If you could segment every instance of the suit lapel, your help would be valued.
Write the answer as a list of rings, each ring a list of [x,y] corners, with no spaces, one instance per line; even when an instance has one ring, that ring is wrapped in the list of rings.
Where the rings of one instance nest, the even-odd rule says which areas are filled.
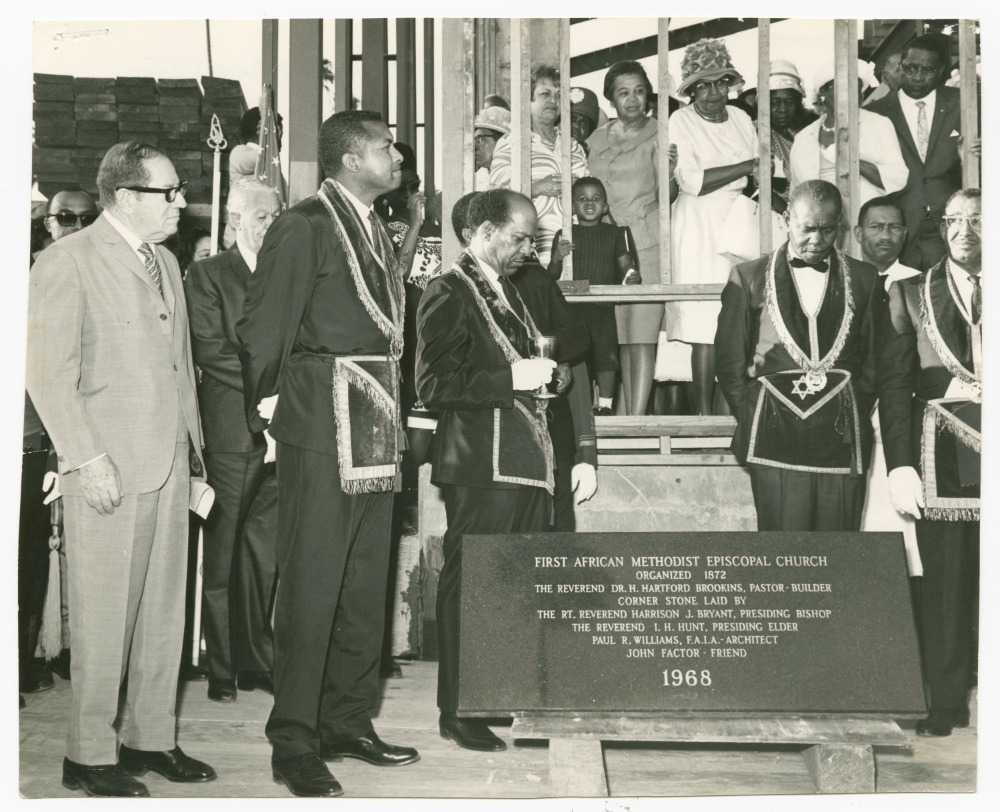
[[[842,323],[844,314],[843,307],[844,303],[843,270],[839,266],[835,252],[831,252],[829,256],[830,268],[825,292],[817,318],[818,350],[820,357],[824,357],[833,345]]]
[[[160,294],[136,253],[117,230],[103,217],[99,217],[92,226],[95,230],[95,236],[102,244],[114,262],[124,268],[138,278],[149,290],[152,294],[159,298]]]
[[[942,139],[941,135],[945,120],[951,110],[953,101],[952,97],[945,95],[940,87],[936,94],[936,103],[929,136],[927,159],[926,163],[930,163],[933,154],[940,145],[949,143],[951,139],[946,137]]]
[[[943,260],[931,270],[929,297],[934,319],[943,340],[952,353],[967,370],[973,370],[970,329],[953,298],[948,279],[947,261]]]
[[[794,341],[808,356],[809,353],[809,340],[808,319],[802,308],[787,259],[787,246],[782,250],[775,267],[775,291],[781,317]]]
[[[900,103],[897,93],[892,93],[888,99],[888,116],[895,126],[901,148],[909,153],[909,160],[918,164],[922,163],[919,153]]]

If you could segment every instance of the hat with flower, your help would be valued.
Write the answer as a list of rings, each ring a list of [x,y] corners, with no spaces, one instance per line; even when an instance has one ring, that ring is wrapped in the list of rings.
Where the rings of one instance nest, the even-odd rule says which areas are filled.
[[[697,83],[703,81],[714,81],[727,76],[738,82],[743,81],[743,77],[734,66],[725,43],[719,39],[706,38],[693,43],[685,49],[682,61],[682,80],[677,89],[677,95],[690,95],[691,88]]]
[[[597,97],[590,89],[581,87],[572,87],[570,92],[571,110],[571,114],[581,114],[591,121],[592,127],[596,128],[599,123],[599,107]]]
[[[792,62],[785,60],[772,60],[768,87],[772,91],[788,89],[798,92],[801,96],[805,96],[801,77],[796,67]]]
[[[500,136],[509,134],[511,115],[509,111],[499,106],[490,106],[480,111],[476,116],[473,123],[474,129],[485,129],[495,132]]]

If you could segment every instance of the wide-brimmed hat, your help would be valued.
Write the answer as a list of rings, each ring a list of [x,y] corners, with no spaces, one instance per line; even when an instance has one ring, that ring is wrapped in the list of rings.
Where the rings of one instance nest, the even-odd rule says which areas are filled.
[[[591,90],[581,87],[572,87],[570,92],[571,114],[580,114],[589,119],[595,129],[599,123],[599,106],[597,97]]]
[[[863,88],[871,87],[877,84],[872,63],[867,62],[859,59],[857,63],[857,68],[858,78],[862,83]],[[836,74],[833,66],[829,66],[817,73],[815,87],[818,91],[818,89],[835,78]]]
[[[785,60],[772,60],[769,81],[769,91],[789,89],[798,92],[801,96],[805,96],[801,77],[796,67],[792,62]]]
[[[735,67],[725,44],[722,40],[707,38],[693,43],[685,49],[682,61],[682,80],[677,89],[677,95],[688,95],[692,86],[701,81],[713,81],[729,76],[738,81],[743,81],[743,77]]]
[[[472,125],[474,129],[485,129],[493,131],[501,135],[509,135],[511,114],[508,110],[498,106],[491,106],[484,109],[477,114]]]

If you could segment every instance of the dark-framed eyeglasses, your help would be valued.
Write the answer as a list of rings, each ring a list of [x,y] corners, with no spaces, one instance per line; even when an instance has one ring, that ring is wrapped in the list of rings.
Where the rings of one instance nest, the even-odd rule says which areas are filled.
[[[902,63],[900,67],[903,72],[908,75],[913,76],[923,75],[928,77],[933,76],[938,72],[939,68],[912,63]]]
[[[725,76],[718,79],[710,81],[704,80],[697,82],[693,87],[694,92],[705,91],[710,89],[714,89],[719,92],[728,93],[732,83],[732,77]]]
[[[942,221],[949,227],[960,227],[967,224],[976,232],[981,232],[981,215],[973,215],[969,216],[963,215],[942,216]]]
[[[95,222],[99,215],[97,212],[77,213],[66,210],[50,213],[45,217],[55,219],[58,224],[63,227],[85,227],[90,225]]]
[[[171,203],[175,200],[178,194],[185,195],[188,185],[188,181],[184,180],[175,186],[169,187],[124,186],[115,187],[117,191],[123,189],[136,192],[149,193],[156,193],[164,195],[166,202]]]

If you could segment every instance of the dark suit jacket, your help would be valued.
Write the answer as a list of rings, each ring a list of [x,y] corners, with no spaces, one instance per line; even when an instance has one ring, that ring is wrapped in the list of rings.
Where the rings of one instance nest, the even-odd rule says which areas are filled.
[[[247,423],[236,325],[242,316],[247,283],[252,273],[235,245],[228,250],[193,264],[188,272],[184,283],[191,329],[194,360],[202,374],[198,390],[206,452],[248,452],[265,447],[262,435],[251,433]]]
[[[524,411],[534,412],[534,402],[526,396],[518,403],[514,393],[510,360],[505,356],[479,309],[475,296],[454,268],[430,281],[422,297],[418,313],[418,337],[415,381],[418,399],[428,408],[439,413],[433,452],[433,479],[434,483],[507,489],[525,485],[540,486],[552,473],[551,444],[544,422],[529,422]],[[512,301],[520,320],[527,318],[519,302]],[[521,349],[521,357],[528,357],[528,348]]]
[[[389,355],[390,341],[367,311],[353,279],[344,244],[330,214],[317,197],[309,197],[284,213],[268,228],[255,270],[248,283],[243,319],[237,324],[248,422],[252,431],[260,431],[268,425],[257,415],[257,403],[265,397],[280,394],[270,427],[271,434],[277,441],[333,455],[338,453],[333,401],[331,360],[334,356]],[[373,306],[388,318],[391,311],[401,310],[402,281],[389,279],[389,272],[377,266],[364,239],[358,239],[354,249],[360,261],[362,281],[371,294]],[[353,231],[360,234],[361,224],[354,212],[344,216],[354,218]],[[392,245],[384,235],[390,254]],[[401,344],[402,326],[398,326]]]
[[[724,290],[715,343],[717,379],[738,423],[732,449],[740,461],[746,461],[751,441],[806,466],[831,467],[834,451],[852,442],[855,463],[863,469],[870,457],[871,437],[870,416],[875,400],[874,314],[882,289],[873,266],[848,257],[854,313],[850,331],[834,367],[851,373],[850,385],[857,405],[857,415],[821,411],[805,419],[784,419],[777,397],[768,397],[764,419],[754,420],[760,404],[762,380],[783,372],[800,368],[773,330],[766,305],[766,278],[771,255],[735,267]],[[776,299],[786,327],[800,348],[809,352],[808,321],[801,308],[787,261],[787,245],[779,248],[775,276]],[[835,261],[817,320],[819,355],[824,357],[832,346],[841,324],[844,302],[843,279]],[[810,404],[791,399],[803,408]]]
[[[971,330],[953,299],[948,286],[946,260],[942,261],[925,274],[898,281],[892,285],[878,321],[878,365],[880,426],[888,471],[901,466],[920,467],[921,431],[924,408],[928,400],[943,397],[954,377],[933,347],[923,322],[923,291],[929,275],[931,308],[943,340],[959,363],[969,372],[973,371]],[[952,454],[938,457],[938,474],[949,474],[945,467],[955,458]]]
[[[956,88],[938,87],[936,93],[936,101],[930,128],[928,149],[925,162],[921,160],[896,93],[892,93],[868,106],[868,110],[888,117],[895,127],[903,156],[909,170],[907,186],[894,196],[903,208],[908,229],[907,243],[899,259],[905,264],[920,268],[917,246],[920,223],[927,217],[936,223],[942,215],[947,198],[962,186],[961,163],[957,146],[958,135],[961,131],[961,114],[960,93]]]

